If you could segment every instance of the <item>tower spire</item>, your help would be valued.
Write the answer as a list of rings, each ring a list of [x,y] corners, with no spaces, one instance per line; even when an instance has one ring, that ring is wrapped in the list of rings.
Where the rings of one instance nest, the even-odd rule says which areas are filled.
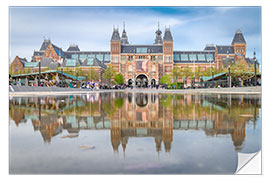
[[[123,21],[123,30],[121,38],[121,44],[129,44],[127,34],[125,30],[125,21]]]

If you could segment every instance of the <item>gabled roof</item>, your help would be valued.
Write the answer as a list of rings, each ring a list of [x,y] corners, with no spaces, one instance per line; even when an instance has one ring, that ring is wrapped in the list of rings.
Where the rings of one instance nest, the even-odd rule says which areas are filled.
[[[241,43],[246,44],[246,42],[242,33],[241,30],[240,30],[236,31],[236,32],[233,39],[232,44],[232,45],[235,44],[243,44]]]
[[[172,41],[173,40],[172,35],[169,28],[166,28],[164,36],[163,41]]]
[[[121,48],[121,53],[143,53],[143,52],[138,52],[139,48],[140,50],[144,50],[144,55],[145,54],[150,53],[162,53],[163,51],[163,46],[161,45],[122,45]]]
[[[217,53],[220,54],[234,54],[234,47],[232,46],[225,45],[227,46],[223,45],[218,45],[216,46],[217,48]]]

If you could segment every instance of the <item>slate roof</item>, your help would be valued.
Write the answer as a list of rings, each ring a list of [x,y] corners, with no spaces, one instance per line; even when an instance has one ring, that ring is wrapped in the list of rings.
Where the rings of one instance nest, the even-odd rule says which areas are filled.
[[[50,40],[47,40],[45,38],[41,46],[40,51],[45,51],[47,48],[50,42]]]
[[[64,57],[64,54],[62,48],[57,47],[56,45],[52,44],[52,45],[56,52],[58,56]]]
[[[242,44],[241,43],[247,44],[246,43],[246,42],[242,33],[239,29],[237,32],[236,30],[236,32],[233,39],[232,44],[232,45],[238,43]]]
[[[28,62],[27,61],[25,58],[20,58],[19,56],[19,59],[23,65]]]
[[[248,62],[246,63],[250,65],[253,64],[254,66],[255,62],[253,58],[245,58],[245,61]],[[259,65],[259,64],[258,60],[256,63]]]
[[[206,50],[209,51],[215,51],[216,47],[215,45],[211,44],[207,44],[204,49],[205,52]]]
[[[66,50],[69,51],[80,51],[79,47],[77,46],[79,45],[70,45],[68,49]]]
[[[212,63],[214,62],[215,54],[214,52],[204,51],[174,51],[173,53],[173,57],[174,63],[208,63]]]
[[[173,40],[172,35],[169,28],[166,28],[164,36],[163,41],[172,41]]]
[[[34,51],[33,56],[43,56],[44,52],[40,51]]]
[[[112,33],[111,41],[120,41],[120,37],[119,32],[117,28],[114,28],[113,35]]]
[[[221,45],[217,45],[216,47],[217,49],[217,53],[220,54],[234,54],[234,47],[232,46],[225,45],[227,46],[223,45],[225,46]]]
[[[121,48],[121,53],[137,53],[137,48],[145,48],[147,49],[147,53],[162,53],[163,51],[163,46],[161,45],[122,45]]]

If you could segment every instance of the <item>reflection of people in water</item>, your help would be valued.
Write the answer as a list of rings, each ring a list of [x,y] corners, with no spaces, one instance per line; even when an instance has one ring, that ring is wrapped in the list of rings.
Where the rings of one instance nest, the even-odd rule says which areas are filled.
[[[36,98],[14,98],[10,100],[10,118],[14,121],[17,126],[28,119],[31,119],[35,130],[40,131],[43,138],[44,142],[50,142],[51,138],[61,133],[62,129],[66,129],[70,133],[79,133],[80,129],[111,129],[111,141],[113,149],[117,152],[121,143],[123,150],[127,148],[129,137],[152,137],[156,144],[156,150],[161,152],[162,142],[166,151],[170,151],[173,138],[173,129],[178,130],[185,130],[189,129],[202,130],[209,136],[216,135],[231,134],[236,151],[240,151],[246,136],[246,121],[253,121],[256,125],[256,115],[253,117],[250,110],[254,107],[254,114],[257,114],[260,107],[260,99],[251,100],[240,97],[241,103],[240,107],[237,97],[231,98],[221,95],[218,99],[213,96],[206,96],[202,97],[198,95],[170,95],[119,93],[106,93],[99,96],[94,94],[90,96],[51,97],[41,98],[39,102]]]

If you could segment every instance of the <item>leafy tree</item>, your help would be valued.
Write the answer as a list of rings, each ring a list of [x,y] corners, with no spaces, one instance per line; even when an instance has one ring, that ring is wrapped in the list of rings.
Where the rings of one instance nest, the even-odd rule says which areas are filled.
[[[240,78],[241,80],[241,86],[243,86],[244,80],[251,79],[249,78],[254,77],[254,74],[249,72],[249,70],[247,66],[241,61],[237,62],[234,66],[233,64],[230,69],[230,73],[232,78]]]
[[[196,68],[195,71],[195,78],[198,79],[200,78],[203,72],[201,67],[200,66]]]
[[[172,74],[174,82],[177,82],[182,73],[181,68],[182,67],[174,67],[172,71]]]
[[[169,74],[165,74],[165,75],[161,77],[160,82],[162,84],[167,84],[167,85],[171,83],[171,76]]]
[[[96,81],[100,79],[98,72],[96,70],[90,69],[90,77],[89,78]]]
[[[9,68],[9,74],[12,75],[13,75],[12,66],[10,63]]]
[[[116,74],[114,78],[115,83],[118,84],[123,85],[124,83],[124,79],[122,74]]]
[[[111,85],[111,81],[115,75],[116,71],[114,70],[112,66],[108,66],[107,68],[102,75],[103,79],[108,80],[110,85]]]

